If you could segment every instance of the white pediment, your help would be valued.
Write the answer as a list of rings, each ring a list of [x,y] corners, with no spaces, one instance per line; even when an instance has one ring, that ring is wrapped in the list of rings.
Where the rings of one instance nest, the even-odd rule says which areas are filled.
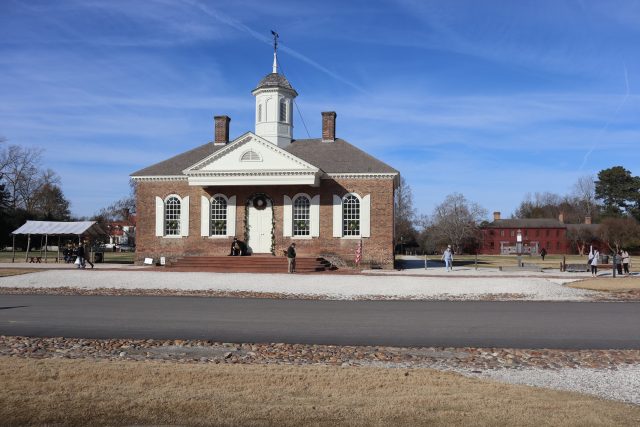
[[[183,171],[188,178],[190,185],[267,185],[292,184],[317,185],[321,173],[318,168],[291,154],[272,143],[249,131],[226,146]]]

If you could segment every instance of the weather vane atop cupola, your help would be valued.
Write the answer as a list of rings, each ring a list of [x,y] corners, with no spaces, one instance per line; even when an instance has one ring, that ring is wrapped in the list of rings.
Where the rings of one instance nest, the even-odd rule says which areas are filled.
[[[279,36],[277,32],[273,30],[271,30],[271,34],[273,35],[274,55],[273,68],[272,73],[277,74],[277,52],[278,40]]]

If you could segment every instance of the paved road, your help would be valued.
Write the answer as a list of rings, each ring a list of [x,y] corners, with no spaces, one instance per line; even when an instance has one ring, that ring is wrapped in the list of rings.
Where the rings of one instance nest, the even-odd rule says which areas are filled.
[[[134,296],[130,297],[87,296],[0,295],[0,334],[11,335],[110,338],[203,339],[228,342],[277,342],[352,345],[425,346],[483,346],[531,348],[640,348],[640,303],[481,302],[415,301],[333,301]]]

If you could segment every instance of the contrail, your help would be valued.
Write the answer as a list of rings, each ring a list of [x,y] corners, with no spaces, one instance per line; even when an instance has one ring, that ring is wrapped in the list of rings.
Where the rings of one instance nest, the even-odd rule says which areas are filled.
[[[581,171],[585,165],[589,157],[596,148],[596,143],[600,138],[608,129],[611,123],[617,116],[619,112],[626,102],[630,95],[630,88],[628,76],[628,71],[625,63],[624,68],[624,73],[626,89],[626,92],[622,100],[615,110],[612,116],[599,131],[591,147],[585,154],[581,165],[579,169]]]
[[[208,15],[223,23],[248,34],[260,41],[266,44],[271,44],[271,38],[264,35],[256,31],[244,24],[225,15],[206,5],[189,0],[183,0],[187,3],[194,7],[197,7]],[[368,94],[363,88],[339,75],[306,56],[292,49],[285,46],[281,46],[281,50],[321,71],[331,77],[357,90],[362,93]]]

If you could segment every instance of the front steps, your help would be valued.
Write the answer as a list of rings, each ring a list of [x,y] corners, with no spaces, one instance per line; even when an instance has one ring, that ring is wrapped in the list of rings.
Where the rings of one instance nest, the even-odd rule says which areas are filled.
[[[287,258],[282,256],[262,255],[254,255],[252,256],[189,256],[181,258],[172,263],[167,268],[173,271],[192,271],[215,272],[243,272],[266,273],[287,273]],[[296,272],[301,273],[323,272],[331,269],[331,263],[320,257],[296,257]]]

